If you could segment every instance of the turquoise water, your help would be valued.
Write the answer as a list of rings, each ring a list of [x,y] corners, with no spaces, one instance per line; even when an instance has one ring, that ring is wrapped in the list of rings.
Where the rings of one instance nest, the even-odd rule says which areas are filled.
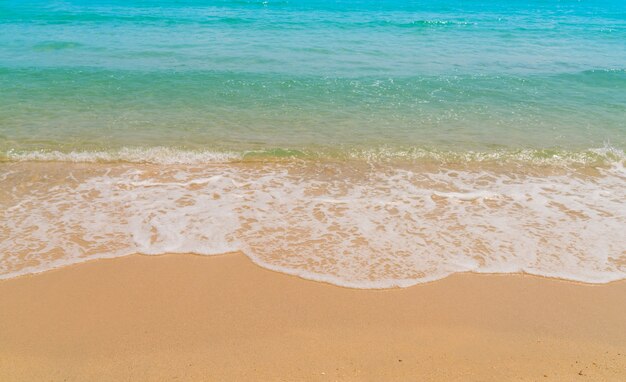
[[[126,147],[155,147],[232,152],[263,150],[271,153],[340,154],[345,151],[418,149],[464,151],[539,149],[574,151],[605,147],[626,148],[626,3],[619,1],[443,1],[437,2],[385,1],[1,1],[0,6],[0,147],[1,153],[41,151],[114,151]]]
[[[94,259],[134,254],[192,253],[210,255],[241,251],[263,268],[356,288],[401,287],[436,280],[456,272],[523,273],[594,283],[626,279],[626,1],[339,1],[321,0],[243,1],[34,1],[0,0],[0,280]]]

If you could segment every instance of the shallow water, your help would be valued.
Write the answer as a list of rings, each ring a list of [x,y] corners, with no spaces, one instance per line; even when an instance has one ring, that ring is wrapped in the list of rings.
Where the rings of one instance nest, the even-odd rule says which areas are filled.
[[[0,279],[100,257],[111,257],[132,254],[195,253],[208,255],[240,251],[267,268],[346,286],[364,288],[406,286],[441,278],[455,272],[522,272],[588,282],[606,282],[626,277],[626,239],[622,233],[626,223],[626,172],[623,166],[562,168],[524,163],[524,169],[499,163],[481,164],[400,163],[367,165],[361,162],[287,162],[261,163],[247,162],[201,165],[14,163],[1,165],[3,176],[0,233],[7,238],[0,245],[3,256]]]
[[[242,250],[258,264],[281,271],[353,287],[404,286],[440,278],[456,271],[523,272],[589,282],[608,282],[626,275],[626,179],[624,174],[626,131],[626,5],[621,1],[573,2],[513,1],[495,2],[321,1],[56,1],[36,2],[3,1],[0,9],[0,277],[10,277],[94,258],[140,253],[190,252],[208,254]]]

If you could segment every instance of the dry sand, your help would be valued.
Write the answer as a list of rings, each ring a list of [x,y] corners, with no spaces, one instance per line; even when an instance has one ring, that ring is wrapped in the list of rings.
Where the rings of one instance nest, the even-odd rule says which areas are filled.
[[[520,275],[456,275],[433,283],[395,290],[353,290],[309,281],[261,269],[240,254],[209,257],[185,255],[137,256],[91,262],[35,275],[0,282],[0,381],[159,381],[163,380],[294,381],[518,381],[626,381],[626,282],[593,286]]]

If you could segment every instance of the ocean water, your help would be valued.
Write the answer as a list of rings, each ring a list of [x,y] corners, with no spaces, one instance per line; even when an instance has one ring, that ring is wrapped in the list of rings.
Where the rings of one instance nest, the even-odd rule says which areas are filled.
[[[527,273],[597,284],[626,278],[626,3],[622,1],[332,1],[328,0],[234,1],[19,1],[0,1],[0,278],[10,278],[92,259],[133,254],[194,253],[208,255],[242,251],[260,266],[311,279],[357,288],[401,287],[436,280],[456,272]]]

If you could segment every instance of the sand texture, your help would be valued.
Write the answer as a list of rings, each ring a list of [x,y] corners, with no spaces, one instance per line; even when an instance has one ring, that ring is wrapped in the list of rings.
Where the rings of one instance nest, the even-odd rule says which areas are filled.
[[[353,290],[301,279],[259,268],[240,253],[211,257],[184,255],[146,256],[137,255],[110,260],[100,260],[0,282],[0,381],[325,381],[626,381],[626,281],[594,286],[528,276],[459,274],[433,283],[395,290]]]

